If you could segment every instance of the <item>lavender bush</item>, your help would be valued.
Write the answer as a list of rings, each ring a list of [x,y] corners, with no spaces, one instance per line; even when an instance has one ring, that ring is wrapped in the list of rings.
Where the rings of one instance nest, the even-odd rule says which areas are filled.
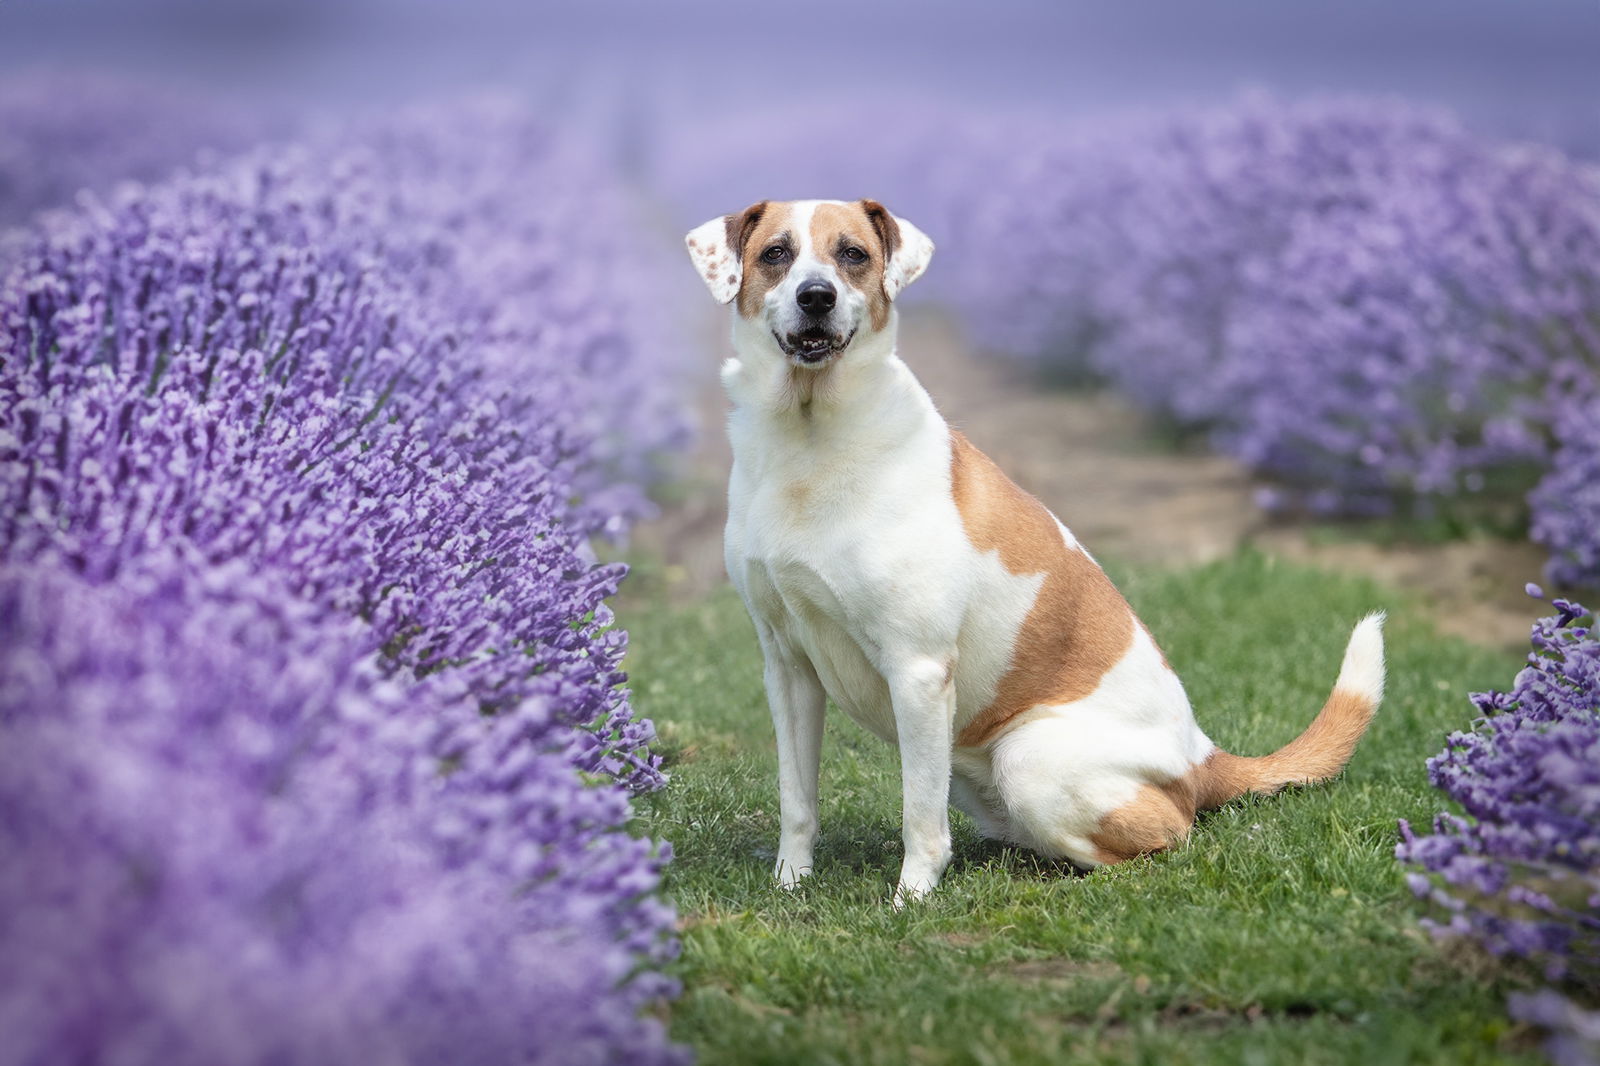
[[[1545,1049],[1555,1066],[1594,1066],[1600,1062],[1600,1011],[1587,1011],[1552,989],[1544,989],[1534,993],[1514,994],[1509,998],[1512,1016],[1546,1031]]]
[[[1436,904],[1447,917],[1433,926],[1441,935],[1469,936],[1493,954],[1531,959],[1549,980],[1592,997],[1600,981],[1600,638],[1585,607],[1557,598],[1556,615],[1539,620],[1532,631],[1533,652],[1509,691],[1474,694],[1473,703],[1483,715],[1472,732],[1451,735],[1446,750],[1428,762],[1430,781],[1460,807],[1461,814],[1440,813],[1430,833],[1417,834],[1403,821],[1396,858],[1420,869],[1407,877],[1415,894]],[[1558,1041],[1563,1062],[1587,1061],[1578,1054],[1586,1040],[1589,1059],[1600,1054],[1593,1018],[1552,992],[1514,1002],[1518,1015],[1566,1032]]]
[[[586,538],[622,528],[641,500],[630,484],[677,435],[663,351],[640,349],[628,310],[629,275],[602,275],[595,259],[637,236],[598,173],[537,123],[500,106],[424,112],[300,148],[274,147],[47,220],[26,239],[0,288],[0,741],[3,757],[0,1011],[13,1061],[116,1059],[120,1061],[671,1061],[678,1056],[640,1006],[672,990],[652,969],[673,951],[670,910],[651,896],[667,851],[626,836],[627,793],[662,783],[648,722],[634,721],[618,669],[624,642],[604,603],[622,573],[592,560]]]
[[[658,1024],[636,1016],[641,1003],[671,989],[635,968],[663,957],[669,912],[648,897],[660,860],[646,843],[615,832],[628,806],[617,790],[582,787],[561,755],[539,753],[553,741],[552,709],[531,702],[480,722],[457,682],[398,682],[375,667],[363,625],[312,611],[274,576],[239,566],[197,569],[180,551],[96,583],[56,567],[0,570],[0,734],[0,844],[8,858],[0,869],[0,1019],[8,1036],[0,1062],[672,1062]]]
[[[1556,448],[1548,472],[1530,496],[1534,539],[1550,548],[1553,555],[1546,572],[1553,580],[1570,585],[1594,584],[1600,574],[1600,399],[1571,402],[1557,408],[1555,419]]]
[[[1385,509],[1398,494],[1437,497],[1476,491],[1546,460],[1553,408],[1569,396],[1594,394],[1600,338],[1600,177],[1553,152],[1484,141],[1441,114],[1386,101],[1332,100],[1290,104],[1253,96],[1225,108],[1146,120],[1056,139],[1005,170],[983,241],[1007,254],[973,262],[974,314],[982,330],[1052,360],[1075,360],[1100,372],[1146,406],[1211,431],[1221,446],[1321,511]]]

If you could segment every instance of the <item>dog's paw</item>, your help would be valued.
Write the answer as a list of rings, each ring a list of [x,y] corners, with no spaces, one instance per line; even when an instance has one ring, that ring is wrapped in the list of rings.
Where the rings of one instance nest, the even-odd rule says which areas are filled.
[[[899,911],[914,903],[928,898],[933,890],[933,886],[925,883],[909,884],[902,881],[895,889],[890,901],[893,909]]]
[[[791,862],[779,860],[774,869],[774,879],[778,887],[787,890],[795,888],[801,881],[812,873],[812,867],[808,864],[802,866]]]
[[[930,895],[938,884],[951,859],[949,846],[947,838],[942,844],[922,849],[908,848],[907,856],[903,862],[892,902],[897,911],[910,903],[923,899]]]

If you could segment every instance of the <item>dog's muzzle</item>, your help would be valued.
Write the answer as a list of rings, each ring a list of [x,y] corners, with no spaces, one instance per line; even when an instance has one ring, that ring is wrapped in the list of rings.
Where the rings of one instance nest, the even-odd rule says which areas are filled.
[[[802,365],[815,366],[822,364],[848,347],[855,334],[854,330],[842,337],[820,325],[815,325],[781,335],[774,331],[774,336],[780,347],[789,358]]]
[[[780,346],[790,359],[800,365],[820,366],[848,346],[854,335],[854,330],[843,336],[830,324],[838,299],[838,291],[832,283],[822,278],[815,277],[801,283],[795,294],[795,305],[799,313],[797,328],[783,333],[773,332]]]

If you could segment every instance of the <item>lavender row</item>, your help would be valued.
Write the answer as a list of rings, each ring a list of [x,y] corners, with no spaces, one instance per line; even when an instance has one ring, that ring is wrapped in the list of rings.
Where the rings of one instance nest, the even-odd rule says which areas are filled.
[[[1593,585],[1600,581],[1600,497],[1600,398],[1574,398],[1556,406],[1554,417],[1555,448],[1548,471],[1528,498],[1533,517],[1532,537],[1552,550],[1552,559],[1546,568],[1552,580],[1569,585]]]
[[[0,980],[6,1063],[86,1061],[207,1063],[676,1061],[657,1023],[637,1016],[641,1006],[672,989],[647,971],[669,954],[669,910],[649,897],[666,854],[616,831],[628,808],[617,790],[582,787],[563,756],[539,753],[551,734],[549,709],[530,704],[477,723],[470,698],[453,682],[399,683],[374,667],[362,627],[310,611],[277,576],[214,568],[197,577],[193,559],[177,552],[98,583],[56,567],[0,569],[0,688],[5,744],[0,749],[1,944],[8,961]]]
[[[594,563],[587,538],[621,530],[643,504],[637,481],[679,436],[664,353],[639,344],[636,277],[600,265],[636,239],[622,200],[586,159],[515,109],[488,104],[408,115],[380,125],[268,148],[44,219],[19,247],[0,290],[0,710],[5,768],[0,937],[7,957],[0,1004],[17,1062],[57,1054],[124,1061],[674,1061],[679,1055],[640,1008],[673,990],[655,971],[674,949],[671,910],[653,896],[667,850],[626,835],[627,793],[661,785],[649,722],[634,720],[619,667],[625,641],[604,604],[622,571]]]
[[[1430,782],[1458,806],[1460,814],[1440,813],[1429,832],[1419,834],[1403,821],[1396,858],[1416,868],[1407,878],[1417,897],[1430,901],[1443,917],[1429,922],[1438,935],[1470,937],[1494,955],[1530,959],[1553,988],[1512,1002],[1514,1014],[1553,1030],[1555,1058],[1562,1063],[1592,1062],[1600,1053],[1600,1017],[1565,999],[1562,992],[1595,988],[1600,979],[1600,638],[1585,607],[1557,598],[1557,614],[1540,620],[1532,630],[1532,651],[1509,691],[1474,694],[1472,699],[1481,716],[1471,732],[1452,734],[1444,751],[1427,762]]]
[[[955,285],[982,337],[995,337],[1037,359],[1102,374],[1145,406],[1197,427],[1276,486],[1262,501],[1332,513],[1374,513],[1404,502],[1526,489],[1550,460],[1559,414],[1600,394],[1600,173],[1547,149],[1490,142],[1441,114],[1394,102],[1333,100],[1292,103],[1249,97],[1231,106],[1039,139],[1000,172],[990,207],[973,212],[966,243],[998,249],[1000,255],[963,258],[973,269]],[[1552,535],[1542,517],[1561,504],[1553,487],[1535,496],[1536,531],[1554,551],[1553,574],[1567,580],[1598,580],[1596,536]]]

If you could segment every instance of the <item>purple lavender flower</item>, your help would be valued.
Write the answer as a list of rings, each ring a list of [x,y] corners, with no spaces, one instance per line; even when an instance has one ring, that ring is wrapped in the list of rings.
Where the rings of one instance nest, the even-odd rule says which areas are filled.
[[[1586,1011],[1550,988],[1531,994],[1512,994],[1509,1004],[1512,1017],[1536,1025],[1549,1033],[1544,1048],[1555,1066],[1600,1066],[1600,1012]]]
[[[1533,539],[1551,549],[1552,557],[1546,568],[1547,577],[1554,582],[1571,585],[1594,584],[1600,580],[1600,397],[1583,402],[1574,401],[1558,406],[1553,424],[1557,445],[1548,472],[1529,496]]]
[[[991,198],[1012,206],[991,213],[981,242],[1006,252],[946,264],[969,275],[953,288],[970,298],[982,335],[1020,342],[1040,359],[1094,367],[1144,405],[1211,432],[1222,447],[1322,509],[1363,512],[1384,509],[1397,494],[1436,496],[1476,492],[1545,459],[1553,406],[1564,397],[1596,392],[1592,353],[1600,348],[1600,177],[1554,153],[1474,137],[1446,115],[1385,101],[1327,100],[1291,104],[1251,96],[1227,107],[1044,135],[1005,169]]]
[[[0,799],[0,1018],[17,1061],[119,1055],[132,1061],[675,1061],[679,1056],[639,1007],[674,990],[655,970],[673,951],[671,910],[653,896],[668,850],[627,836],[628,793],[662,784],[649,723],[633,719],[619,666],[625,639],[604,605],[622,570],[594,564],[587,537],[619,528],[641,507],[636,480],[683,431],[672,411],[671,361],[639,347],[630,305],[637,275],[603,273],[592,257],[637,236],[599,172],[538,124],[500,106],[418,113],[290,148],[273,148],[43,219],[0,282]]]
[[[1557,598],[1556,615],[1542,619],[1532,629],[1533,650],[1509,691],[1478,693],[1471,698],[1482,715],[1471,732],[1452,734],[1445,751],[1428,761],[1429,780],[1459,806],[1460,814],[1440,813],[1430,833],[1419,834],[1403,821],[1396,858],[1421,870],[1407,877],[1415,894],[1439,907],[1448,920],[1431,924],[1439,935],[1470,936],[1493,954],[1525,958],[1537,964],[1549,980],[1592,984],[1600,974],[1600,638],[1585,607]],[[1513,1013],[1564,1031],[1556,1061],[1581,1061],[1573,1050],[1587,1040],[1588,1056],[1600,1054],[1592,1021],[1574,1006],[1560,1027],[1544,1017],[1561,998],[1552,993],[1512,1002]]]
[[[310,609],[272,576],[237,567],[198,573],[188,552],[152,553],[105,583],[57,569],[5,567],[0,579],[0,849],[0,939],[8,961],[0,975],[7,1062],[102,1060],[200,1062],[675,1061],[656,1022],[636,1016],[639,1004],[670,989],[651,976],[629,978],[641,959],[661,959],[666,910],[646,897],[660,863],[648,844],[611,831],[627,811],[619,793],[581,786],[562,756],[536,753],[526,741],[549,729],[546,710],[530,705],[478,724],[451,685],[394,683],[375,668],[361,623]]]

